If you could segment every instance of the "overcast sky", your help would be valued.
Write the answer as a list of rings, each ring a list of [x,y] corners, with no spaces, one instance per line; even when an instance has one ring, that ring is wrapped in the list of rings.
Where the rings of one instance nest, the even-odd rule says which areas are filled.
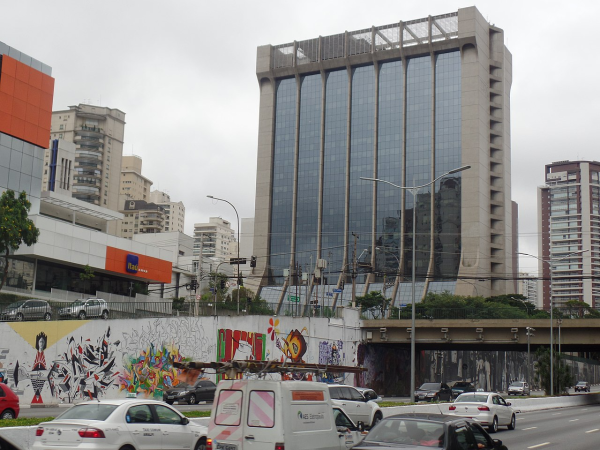
[[[512,154],[512,196],[519,204],[519,251],[537,254],[537,186],[543,184],[544,164],[559,160],[598,159],[598,141],[594,134],[600,125],[596,18],[600,17],[600,1],[506,0],[471,2],[439,1],[373,1],[197,0],[105,0],[98,2],[79,0],[0,0],[1,41],[51,66],[56,80],[53,110],[61,110],[81,102],[121,109],[126,115],[124,154],[143,157],[143,174],[154,182],[153,188],[169,192],[173,201],[183,201],[186,208],[186,233],[193,233],[193,224],[217,215],[236,224],[235,214],[229,205],[207,199],[206,194],[224,198],[235,205],[241,218],[254,217],[254,205],[259,91],[255,73],[256,48],[260,45],[284,43],[447,13],[475,4],[488,21],[505,30],[506,44],[513,56],[513,80],[511,98]],[[537,260],[521,257],[521,270],[537,271]]]

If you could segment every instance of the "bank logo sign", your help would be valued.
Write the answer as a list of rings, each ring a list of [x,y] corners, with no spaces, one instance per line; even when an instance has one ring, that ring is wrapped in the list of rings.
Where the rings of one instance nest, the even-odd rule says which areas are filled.
[[[138,272],[139,266],[139,257],[136,255],[131,254],[127,254],[126,259],[126,272],[135,274]]]

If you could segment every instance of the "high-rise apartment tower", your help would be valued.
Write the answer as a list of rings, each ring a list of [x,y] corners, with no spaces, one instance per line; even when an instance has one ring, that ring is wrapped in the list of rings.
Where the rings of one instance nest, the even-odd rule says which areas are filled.
[[[540,259],[538,269],[541,276],[541,287],[538,291],[543,300],[543,306],[549,309],[551,295],[555,307],[563,305],[569,300],[583,301],[594,307],[600,306],[600,162],[592,161],[561,161],[546,165],[545,170],[546,185],[538,188],[538,237],[538,255]]]
[[[510,167],[510,91],[512,76],[512,58],[504,43],[504,30],[489,24],[474,6],[446,14],[283,44],[260,46],[257,51],[257,76],[260,88],[260,110],[254,252],[259,261],[252,277],[264,287],[271,286],[281,302],[290,283],[298,282],[299,269],[313,273],[318,260],[328,260],[328,283],[338,287],[355,273],[361,295],[373,284],[393,281],[393,297],[396,304],[404,303],[401,284],[411,279],[412,231],[416,225],[416,272],[419,282],[418,298],[432,290],[449,289],[458,294],[492,295],[516,292],[516,268],[513,263],[513,242]],[[420,186],[451,170],[469,164],[471,169],[442,178],[433,187],[421,189],[414,200],[410,193],[384,183],[365,181],[359,177],[379,178],[399,186]],[[416,224],[412,224],[412,208],[417,207]]]

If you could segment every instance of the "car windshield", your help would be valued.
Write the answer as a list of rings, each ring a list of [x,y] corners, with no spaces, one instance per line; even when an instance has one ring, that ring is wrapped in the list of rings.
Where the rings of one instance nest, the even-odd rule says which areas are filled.
[[[469,393],[465,394],[461,394],[455,401],[456,402],[473,402],[486,403],[487,401],[488,396],[487,394],[481,395],[483,394],[476,394]]]
[[[517,387],[521,387],[525,384],[522,382],[514,382],[510,384],[510,386]]]
[[[107,419],[118,406],[119,405],[109,404],[98,403],[94,404],[86,404],[76,405],[66,411],[55,419],[56,420],[76,419],[91,420],[96,420],[103,421]]]
[[[453,387],[467,387],[471,384],[470,383],[464,382],[458,382],[456,383],[455,383]]]
[[[24,301],[20,301],[12,303],[7,306],[7,309],[16,309],[18,308],[26,302]]]
[[[444,440],[444,429],[443,424],[436,422],[398,418],[400,419],[387,419],[382,421],[370,431],[363,441],[365,443],[419,445],[434,448],[442,448]]]
[[[436,390],[440,389],[440,384],[438,383],[425,383],[418,389],[425,390]]]
[[[174,386],[174,388],[182,389],[186,389],[190,388],[190,385],[184,382],[181,382]]]
[[[84,304],[80,301],[74,301],[71,306],[80,306]]]
[[[582,386],[580,385],[585,385],[588,383],[586,382],[579,382],[576,384]]]

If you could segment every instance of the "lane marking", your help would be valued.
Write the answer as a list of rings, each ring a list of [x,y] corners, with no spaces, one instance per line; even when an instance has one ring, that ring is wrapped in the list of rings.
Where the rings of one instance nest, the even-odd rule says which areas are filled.
[[[569,420],[569,422],[572,422],[580,420],[578,419],[573,419]]]
[[[562,413],[554,413],[551,415],[559,415]]]
[[[548,445],[550,444],[550,442],[547,442],[543,443],[527,447],[529,449],[533,449]]]
[[[600,431],[600,429],[591,429],[593,430],[589,430],[584,433],[590,433],[598,431]]]
[[[524,428],[520,429],[523,431],[535,429],[538,427],[529,427],[528,428]]]

